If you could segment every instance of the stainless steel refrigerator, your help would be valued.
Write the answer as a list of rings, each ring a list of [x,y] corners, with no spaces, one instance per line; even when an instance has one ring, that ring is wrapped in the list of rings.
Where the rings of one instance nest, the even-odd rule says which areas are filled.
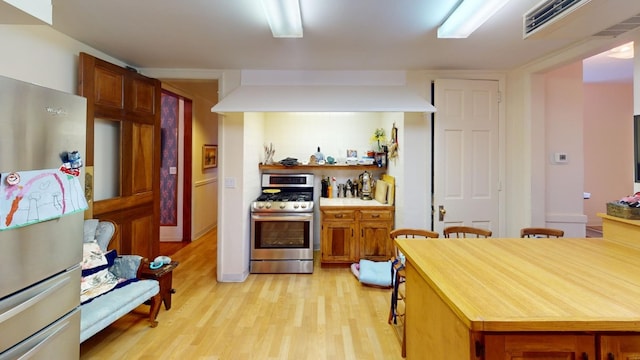
[[[84,154],[86,138],[86,98],[0,76],[0,182],[0,210],[10,208],[11,216],[0,214],[0,220],[5,226],[0,229],[0,359],[79,359],[80,313],[79,306],[83,232],[83,211],[79,210],[64,215],[47,217],[32,204],[26,222],[13,226],[6,226],[21,216],[24,205],[9,188],[25,191],[23,199],[44,205],[49,194],[40,194],[36,191],[26,192],[28,175],[40,170],[60,168],[64,163],[60,153],[75,151]],[[57,199],[55,206],[69,206],[69,193],[52,195]],[[77,178],[76,191],[84,186],[83,171]]]

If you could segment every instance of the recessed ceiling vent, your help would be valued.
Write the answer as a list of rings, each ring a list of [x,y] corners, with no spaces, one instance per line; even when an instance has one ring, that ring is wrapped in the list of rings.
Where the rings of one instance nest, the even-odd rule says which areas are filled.
[[[580,40],[597,34],[601,36],[616,36],[623,32],[629,31],[630,25],[634,28],[638,26],[633,24],[638,20],[634,17],[629,19],[630,14],[640,14],[640,1],[634,0],[544,0],[523,15],[523,38],[542,39],[567,39]],[[609,28],[614,28],[613,32],[605,33]]]
[[[546,0],[539,4],[524,15],[524,31],[525,37],[546,24],[553,21],[558,17],[561,17],[565,12],[570,10],[572,7],[577,6],[581,3],[589,2],[591,0]]]
[[[623,21],[604,30],[594,34],[594,36],[615,37],[627,32],[635,29],[640,27],[640,14],[637,15]]]

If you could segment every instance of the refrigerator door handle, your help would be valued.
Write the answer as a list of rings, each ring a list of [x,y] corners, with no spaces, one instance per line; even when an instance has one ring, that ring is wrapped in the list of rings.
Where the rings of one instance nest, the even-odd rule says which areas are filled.
[[[72,280],[68,277],[67,277],[52,284],[48,284],[44,289],[33,289],[32,291],[28,291],[24,294],[19,294],[17,299],[12,299],[12,304],[8,304],[9,309],[5,311],[0,307],[0,324],[28,309],[29,308],[45,298],[51,293],[56,291]],[[31,297],[25,301],[24,297]],[[32,294],[37,291],[39,293]],[[14,305],[17,301],[17,306]]]

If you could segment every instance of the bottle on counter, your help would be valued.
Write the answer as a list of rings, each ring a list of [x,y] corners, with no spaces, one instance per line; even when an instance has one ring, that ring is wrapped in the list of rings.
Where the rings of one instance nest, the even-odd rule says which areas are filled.
[[[324,156],[322,152],[321,153],[320,148],[318,145],[317,150],[318,151],[314,154],[318,162],[323,161],[324,163]]]
[[[324,179],[324,177],[321,181],[321,196],[325,198],[327,198],[329,197],[328,190],[329,186],[329,182],[328,179]]]
[[[339,193],[337,185],[337,181],[335,177],[332,177],[331,180],[331,189],[332,197],[339,197]]]

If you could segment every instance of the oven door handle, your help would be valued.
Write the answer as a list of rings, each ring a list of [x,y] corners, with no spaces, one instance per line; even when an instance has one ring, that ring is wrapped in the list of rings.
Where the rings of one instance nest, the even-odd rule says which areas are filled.
[[[308,213],[306,214],[284,215],[266,215],[252,214],[251,216],[252,220],[271,221],[308,221],[314,218],[312,213]]]

